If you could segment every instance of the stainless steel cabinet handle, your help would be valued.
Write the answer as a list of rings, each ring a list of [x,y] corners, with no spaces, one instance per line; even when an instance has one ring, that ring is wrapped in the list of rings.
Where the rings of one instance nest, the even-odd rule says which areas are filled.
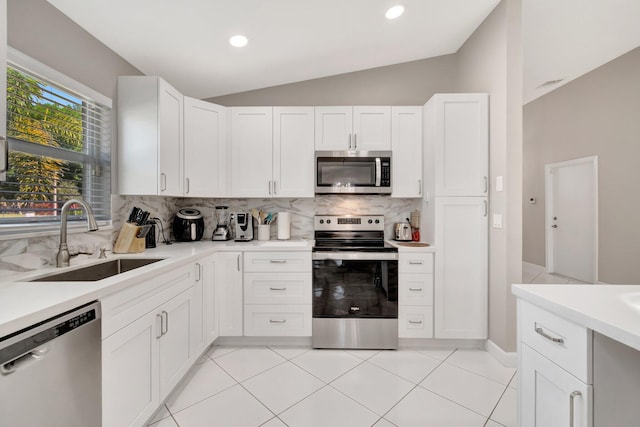
[[[418,180],[419,186],[419,188],[418,195],[422,195],[422,180],[420,179]]]
[[[283,264],[287,263],[287,260],[277,259],[272,259],[268,261],[271,263]]]
[[[202,264],[196,263],[197,271],[197,277],[196,281],[200,282],[202,278],[201,265]]]
[[[354,143],[353,146],[354,149],[357,149],[357,133],[354,133],[353,138]]]
[[[564,339],[562,338],[554,337],[545,332],[541,327],[536,327],[535,330],[536,333],[551,341],[555,343],[563,344],[564,343]]]
[[[424,322],[420,321],[415,321],[409,320],[409,323],[412,324],[421,324]]]
[[[163,336],[163,332],[164,326],[163,328],[164,321],[163,316],[160,314],[156,314],[156,318],[158,319],[159,317],[160,321],[159,336],[157,333],[156,338],[158,339]]]
[[[276,323],[281,324],[286,323],[286,320],[285,319],[281,320],[276,320],[270,319],[269,322],[272,323]]]
[[[416,292],[420,292],[424,289],[420,288],[409,288],[409,291]]]
[[[573,391],[570,395],[570,408],[569,425],[570,427],[574,427],[574,400],[576,396],[581,396],[582,393],[579,391]]]
[[[482,202],[484,202],[484,216],[486,217],[488,214],[488,203],[486,200]]]
[[[161,173],[161,191],[166,191],[166,175],[165,173]]]
[[[282,288],[276,288],[270,287],[269,289],[272,291],[285,291],[287,288],[286,287]]]
[[[241,255],[238,255],[237,258],[237,270],[240,271],[241,271],[240,262]]]
[[[411,265],[422,265],[425,263],[422,261],[411,261],[411,259],[408,263]]]
[[[186,188],[185,193],[188,194],[189,192],[190,185],[189,178],[186,178]]]
[[[272,195],[272,189],[271,185],[272,181],[268,181],[268,191],[269,195]]]
[[[484,178],[484,193],[487,193],[488,191],[488,178],[486,175]]]
[[[166,311],[162,311],[162,313],[165,319],[165,328],[163,334],[163,335],[167,333],[169,328],[168,314]]]
[[[352,134],[350,133],[348,137],[348,148],[351,149],[352,149]]]

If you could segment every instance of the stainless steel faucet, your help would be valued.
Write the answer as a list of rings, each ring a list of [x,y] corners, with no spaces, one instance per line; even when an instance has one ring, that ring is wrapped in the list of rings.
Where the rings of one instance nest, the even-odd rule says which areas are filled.
[[[68,267],[69,265],[70,256],[67,245],[67,213],[71,205],[76,204],[80,204],[84,209],[87,215],[87,231],[95,231],[99,229],[93,213],[92,209],[88,203],[81,199],[69,199],[63,206],[61,210],[61,218],[60,241],[58,252],[56,258],[58,268],[63,267]]]

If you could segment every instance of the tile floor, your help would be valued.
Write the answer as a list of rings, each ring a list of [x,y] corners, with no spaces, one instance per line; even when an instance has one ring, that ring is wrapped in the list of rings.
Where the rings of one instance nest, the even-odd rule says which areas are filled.
[[[522,283],[535,284],[584,284],[586,283],[571,278],[551,273],[547,273],[543,267],[523,262]]]
[[[419,350],[401,349],[396,351],[340,350],[314,350],[307,348],[279,347],[224,347],[214,346],[203,356],[188,377],[151,422],[154,427],[196,427],[200,426],[241,427],[367,427],[416,426],[487,427],[516,426],[517,377],[514,369],[504,367],[486,352],[478,350],[453,349],[449,350]]]

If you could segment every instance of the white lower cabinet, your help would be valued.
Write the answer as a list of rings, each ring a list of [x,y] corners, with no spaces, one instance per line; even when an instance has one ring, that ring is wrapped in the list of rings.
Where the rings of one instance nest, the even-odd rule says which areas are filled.
[[[105,298],[101,301],[103,313],[102,371],[103,427],[137,426],[144,424],[188,370],[194,360],[191,343],[191,326],[194,321],[194,282],[192,265],[177,270],[166,276],[152,279]]]
[[[271,252],[246,252],[244,259],[244,336],[311,336],[311,295],[312,289],[311,252]]]
[[[194,314],[194,321],[191,329],[193,354],[201,354],[218,336],[218,330],[217,311],[215,305],[215,264],[214,255],[210,255],[195,262],[195,280],[194,293],[195,297]]]
[[[520,427],[593,427],[592,347],[592,333],[589,329],[566,320],[538,307],[518,300],[518,311],[519,361],[518,367],[520,386]]]
[[[218,313],[218,330],[219,336],[243,336],[243,293],[242,260],[243,256],[242,252],[220,252],[215,255],[216,259],[215,280],[216,303],[215,307]]]
[[[398,300],[399,304],[398,319],[399,330],[398,334],[399,338],[433,338],[433,253],[417,252],[399,252],[398,281]]]

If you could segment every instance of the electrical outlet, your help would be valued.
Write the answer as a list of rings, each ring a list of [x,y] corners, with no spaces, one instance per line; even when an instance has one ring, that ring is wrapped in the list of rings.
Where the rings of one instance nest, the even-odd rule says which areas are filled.
[[[502,214],[493,214],[493,228],[501,229],[502,227]]]

